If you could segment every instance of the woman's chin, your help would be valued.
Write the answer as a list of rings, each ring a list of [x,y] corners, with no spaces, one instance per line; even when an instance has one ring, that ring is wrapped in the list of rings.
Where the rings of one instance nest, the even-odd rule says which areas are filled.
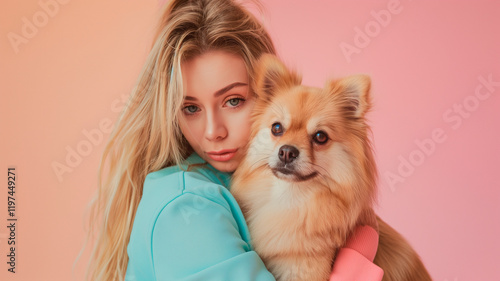
[[[234,172],[234,169],[235,171],[237,167],[239,162],[234,160],[232,160],[224,162],[211,160],[209,162],[213,167],[219,171],[224,172]]]

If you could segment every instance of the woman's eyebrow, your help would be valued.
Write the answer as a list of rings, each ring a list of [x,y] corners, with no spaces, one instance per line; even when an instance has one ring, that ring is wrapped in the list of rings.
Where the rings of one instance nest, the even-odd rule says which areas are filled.
[[[246,86],[248,85],[245,83],[239,82],[235,82],[219,90],[214,93],[214,97],[216,98],[230,90],[235,87]]]
[[[246,86],[249,84],[240,82],[235,82],[233,83],[232,83],[219,90],[217,90],[214,94],[214,98],[216,98],[222,95],[227,92],[233,88],[242,86]],[[193,100],[191,101],[198,100],[194,97],[190,96],[186,96],[185,95],[184,100]]]

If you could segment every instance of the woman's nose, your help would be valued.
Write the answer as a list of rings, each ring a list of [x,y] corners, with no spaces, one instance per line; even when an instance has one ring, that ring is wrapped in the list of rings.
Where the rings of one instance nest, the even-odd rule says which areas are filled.
[[[223,118],[219,115],[221,114],[213,113],[207,113],[207,118],[205,132],[205,137],[206,139],[211,141],[220,140],[224,139],[227,135],[227,131]]]

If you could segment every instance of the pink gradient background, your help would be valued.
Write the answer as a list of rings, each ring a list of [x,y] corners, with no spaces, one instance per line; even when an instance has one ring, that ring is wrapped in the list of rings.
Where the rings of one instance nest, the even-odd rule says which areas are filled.
[[[470,101],[479,82],[478,77],[492,75],[492,80],[500,81],[499,1],[399,1],[399,14],[393,14],[389,23],[370,39],[370,43],[348,61],[339,46],[343,42],[353,45],[357,27],[362,29],[374,19],[371,12],[386,9],[389,1],[263,1],[266,13],[261,17],[272,35],[281,57],[291,66],[303,73],[305,85],[322,86],[327,78],[359,73],[369,74],[372,78],[373,111],[369,114],[380,175],[378,213],[407,238],[420,254],[435,280],[500,280],[497,264],[500,251],[500,181],[498,176],[500,165],[500,86],[496,86],[488,98],[477,105],[456,129],[442,115],[465,100]],[[21,35],[24,16],[33,23],[32,16],[42,10],[38,1],[1,2],[0,46],[1,132],[0,168],[4,176],[0,194],[0,280],[83,280],[83,269],[90,253],[87,249],[72,273],[73,263],[83,244],[85,209],[96,187],[98,165],[109,131],[103,129],[103,138],[95,142],[81,162],[58,179],[51,165],[55,161],[66,165],[67,148],[75,149],[86,141],[84,131],[98,130],[101,122],[116,122],[123,98],[129,94],[145,60],[159,14],[160,1],[72,1],[59,5],[59,11],[15,52],[8,38],[10,31]],[[17,167],[17,274],[8,274],[6,263],[7,169],[10,165]],[[389,172],[397,175],[401,157],[407,159],[419,149],[414,141],[430,138],[434,129],[441,129],[446,136],[411,174],[392,186],[385,176]]]

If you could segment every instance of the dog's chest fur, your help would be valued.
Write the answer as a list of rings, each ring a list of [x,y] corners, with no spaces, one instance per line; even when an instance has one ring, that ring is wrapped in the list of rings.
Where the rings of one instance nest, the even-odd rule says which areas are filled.
[[[334,205],[322,206],[329,203],[323,200],[317,200],[321,195],[312,188],[300,183],[292,183],[283,181],[270,176],[262,176],[260,181],[252,182],[252,186],[244,187],[239,190],[243,193],[235,192],[235,196],[244,199],[244,212],[257,252],[264,256],[280,255],[291,252],[309,255],[315,255],[327,252],[331,253],[341,241],[334,241],[334,226],[326,222],[331,219],[329,215],[321,212],[331,212]]]

